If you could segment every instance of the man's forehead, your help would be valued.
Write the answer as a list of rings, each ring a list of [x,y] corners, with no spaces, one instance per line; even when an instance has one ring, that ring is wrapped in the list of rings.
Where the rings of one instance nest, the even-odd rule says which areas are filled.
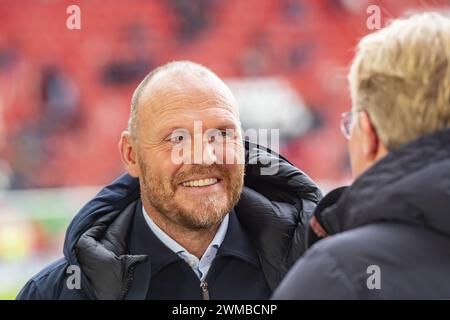
[[[164,72],[151,80],[146,86],[141,97],[140,105],[151,112],[163,112],[168,111],[176,104],[181,106],[184,104],[189,107],[193,108],[197,106],[202,107],[208,106],[208,104],[212,107],[223,107],[238,115],[238,107],[235,98],[224,82],[210,72],[185,72]]]

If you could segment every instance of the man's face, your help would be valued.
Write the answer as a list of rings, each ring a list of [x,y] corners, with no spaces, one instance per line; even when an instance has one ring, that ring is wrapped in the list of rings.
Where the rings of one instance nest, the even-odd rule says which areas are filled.
[[[355,178],[359,176],[362,172],[364,166],[363,147],[363,141],[361,132],[360,128],[358,124],[358,116],[359,116],[358,112],[352,112],[352,122],[350,131],[351,133],[349,143],[348,145],[352,172]]]
[[[362,174],[378,160],[387,154],[387,150],[379,139],[375,128],[370,119],[369,114],[365,111],[360,111],[358,112],[353,112],[352,117],[353,117],[350,131],[349,152],[353,176],[356,178]]]
[[[142,94],[137,125],[138,140],[137,145],[137,157],[140,174],[141,194],[144,202],[170,222],[192,229],[206,229],[218,224],[237,202],[243,187],[244,168],[243,161],[244,156],[239,121],[234,100],[218,81],[186,78],[168,83],[155,84],[151,95]],[[175,153],[179,159],[173,158]],[[179,156],[183,160],[181,164]]]

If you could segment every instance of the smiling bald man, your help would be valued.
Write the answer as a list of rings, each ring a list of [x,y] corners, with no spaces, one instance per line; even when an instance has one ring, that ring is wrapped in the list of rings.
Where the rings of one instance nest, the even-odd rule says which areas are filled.
[[[294,262],[304,251],[304,228],[321,195],[315,184],[303,173],[280,156],[243,140],[237,102],[230,90],[212,71],[198,64],[186,61],[168,63],[152,71],[140,84],[133,95],[128,129],[122,133],[119,145],[122,160],[127,172],[105,188],[78,213],[68,228],[64,248],[64,258],[47,267],[28,282],[19,294],[18,299],[267,299]],[[263,175],[260,170],[269,164],[278,166],[272,175]]]

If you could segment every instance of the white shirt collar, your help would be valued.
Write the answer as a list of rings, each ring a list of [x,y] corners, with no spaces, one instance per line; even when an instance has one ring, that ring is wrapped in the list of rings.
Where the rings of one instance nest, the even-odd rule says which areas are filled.
[[[226,215],[220,225],[213,239],[200,260],[189,252],[182,246],[173,239],[158,226],[154,222],[150,217],[142,205],[142,211],[145,219],[150,229],[158,238],[164,244],[171,250],[185,260],[201,280],[204,280],[213,260],[217,253],[217,251],[224,239],[228,228],[229,214]]]

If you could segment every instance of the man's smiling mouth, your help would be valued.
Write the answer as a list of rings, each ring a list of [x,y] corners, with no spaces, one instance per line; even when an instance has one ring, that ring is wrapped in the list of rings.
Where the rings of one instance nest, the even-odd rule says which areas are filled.
[[[205,179],[201,179],[185,181],[186,182],[181,183],[182,186],[187,187],[204,187],[208,186],[213,185],[219,182],[220,180],[216,178],[207,178]]]

